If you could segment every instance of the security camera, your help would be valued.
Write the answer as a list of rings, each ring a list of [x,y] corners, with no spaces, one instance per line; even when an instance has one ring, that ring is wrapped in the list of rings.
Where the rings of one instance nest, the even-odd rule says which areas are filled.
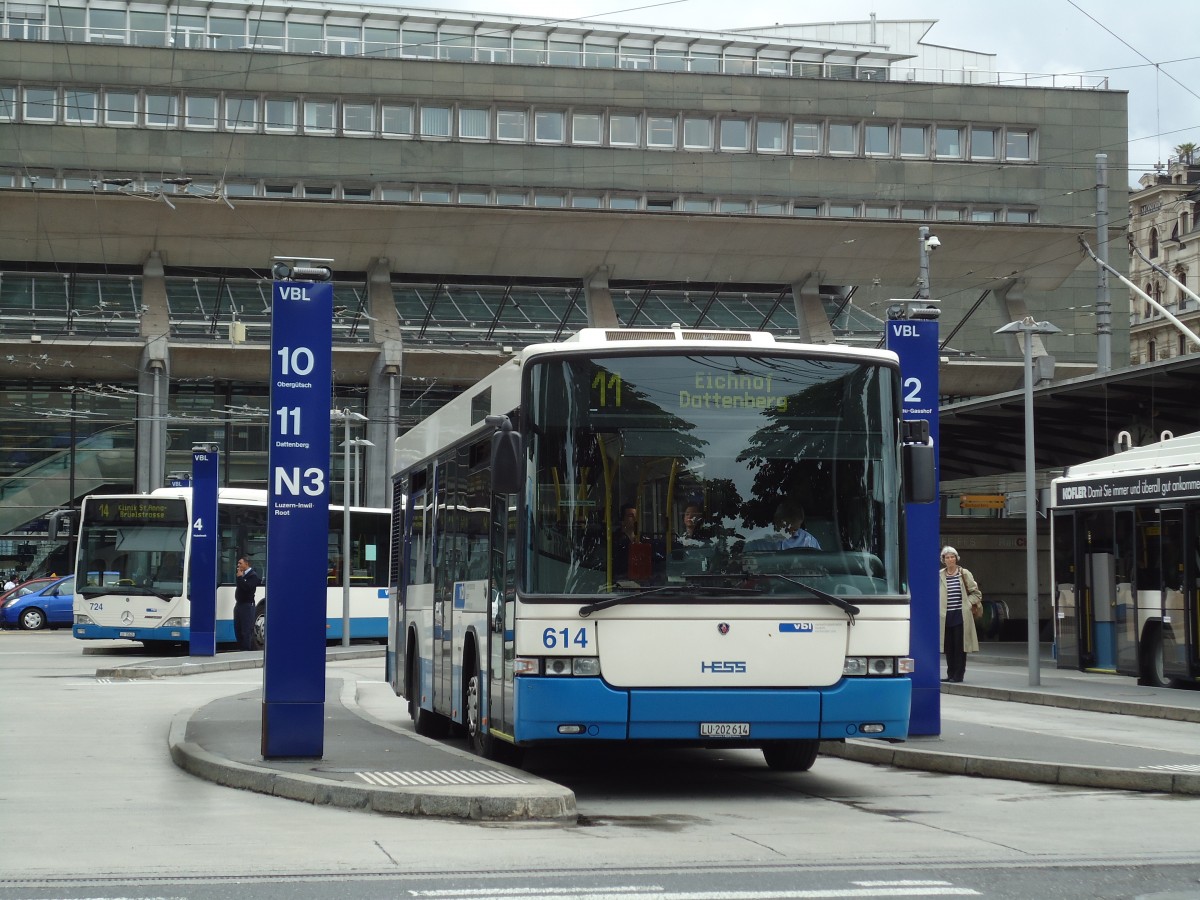
[[[941,240],[935,235],[930,235],[925,241],[925,249],[928,251],[932,251],[941,246]]]

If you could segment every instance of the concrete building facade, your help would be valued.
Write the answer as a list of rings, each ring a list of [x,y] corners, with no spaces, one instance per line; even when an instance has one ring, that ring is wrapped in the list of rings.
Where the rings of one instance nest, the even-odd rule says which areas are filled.
[[[1094,272],[1081,264],[1078,237],[1094,231],[1094,157],[1108,153],[1113,205],[1125,196],[1126,96],[1102,81],[1005,75],[993,55],[923,44],[929,21],[780,26],[727,32],[650,30],[622,24],[557,22],[352,4],[216,2],[202,5],[67,1],[5,5],[0,43],[0,387],[5,401],[2,535],[103,485],[148,490],[188,463],[194,440],[218,442],[225,484],[264,484],[271,261],[276,256],[333,259],[336,299],[333,406],[367,414],[364,501],[385,503],[391,438],[527,342],[559,338],[586,324],[668,325],[674,322],[770,330],[783,339],[877,346],[892,301],[916,295],[919,226],[928,225],[942,241],[930,264],[932,295],[942,303],[943,392],[964,398],[1010,388],[1021,381],[1020,348],[992,332],[1026,313],[1055,321],[1065,331],[1036,350],[1055,357],[1059,376],[1089,372],[1095,363]],[[1127,315],[1113,317],[1114,356],[1128,354]]]

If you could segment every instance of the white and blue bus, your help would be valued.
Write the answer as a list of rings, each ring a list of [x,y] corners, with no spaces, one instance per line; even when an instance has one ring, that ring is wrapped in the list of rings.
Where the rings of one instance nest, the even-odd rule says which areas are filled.
[[[87,496],[82,505],[77,555],[73,634],[78,639],[131,639],[154,648],[190,642],[190,602],[187,591],[190,554],[191,488],[161,488],[149,494]],[[344,509],[330,506],[326,633],[328,640],[342,639],[343,565],[350,565],[350,637],[383,640],[387,633],[390,510],[350,507],[350,560],[342,561]],[[258,598],[255,633],[256,644],[262,646],[271,561],[266,558],[267,491],[221,487],[218,492],[218,567],[216,607],[216,643],[234,643],[233,614],[237,557],[247,555],[265,582]],[[286,598],[275,597],[272,603],[286,602]]]
[[[819,741],[852,738],[906,739],[911,695],[909,645],[910,600],[905,566],[903,470],[932,490],[932,446],[902,440],[898,360],[892,352],[776,342],[769,334],[674,328],[661,330],[586,329],[562,343],[531,346],[396,441],[393,523],[393,624],[389,634],[388,679],[408,704],[417,731],[430,737],[462,729],[478,754],[514,761],[528,746],[593,741],[760,747],[771,768],[806,771],[815,761]]]
[[[1164,434],[1162,441],[1070,467],[1052,483],[1053,620],[1057,668],[1112,672],[1137,677],[1142,685],[1200,685],[1200,432],[1174,437]]]

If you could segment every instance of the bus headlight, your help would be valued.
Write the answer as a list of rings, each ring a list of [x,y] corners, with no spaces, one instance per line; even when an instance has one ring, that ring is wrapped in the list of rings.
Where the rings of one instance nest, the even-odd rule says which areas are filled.
[[[190,617],[172,617],[164,621],[161,627],[167,628],[176,627],[190,627]]]
[[[531,658],[526,657],[514,659],[514,675],[583,676],[594,677],[600,675],[600,665],[598,657],[565,657]]]
[[[92,618],[85,614],[74,614],[74,624],[79,625],[86,625],[95,624]]]
[[[844,658],[843,677],[882,676],[891,676],[912,673],[915,669],[913,658],[875,657],[865,657],[857,656]]]

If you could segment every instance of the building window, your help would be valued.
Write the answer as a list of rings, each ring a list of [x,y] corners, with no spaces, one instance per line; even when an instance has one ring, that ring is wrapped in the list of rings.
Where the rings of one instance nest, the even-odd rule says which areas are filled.
[[[602,198],[598,196],[586,195],[574,195],[571,200],[571,206],[575,208],[594,209],[599,209],[602,205]]]
[[[965,210],[961,208],[938,206],[935,218],[939,221],[962,221],[965,216]]]
[[[806,155],[817,154],[821,152],[821,127],[819,123],[813,122],[796,122],[793,126],[793,153]]]
[[[449,190],[437,189],[423,189],[420,193],[420,201],[425,203],[446,204],[451,203],[451,193]]]
[[[830,123],[829,127],[828,148],[830,154],[841,155],[848,155],[857,153],[857,126],[849,123]]]
[[[937,127],[936,132],[936,157],[941,158],[962,158],[963,154],[962,139],[962,129],[950,127]]]
[[[860,208],[858,204],[843,204],[831,203],[829,206],[829,215],[835,217],[860,217]]]
[[[421,135],[428,137],[451,137],[451,111],[450,107],[430,106],[422,106],[420,111]],[[421,197],[424,201],[424,192]],[[440,202],[438,201],[426,201],[430,202]]]
[[[217,98],[213,96],[186,96],[185,101],[185,124],[186,128],[203,129],[212,129],[216,127],[217,121]]]
[[[777,216],[785,214],[786,210],[786,206],[784,203],[775,201],[758,201],[756,211],[758,215],[768,215]]]
[[[759,120],[757,124],[756,139],[756,147],[759,153],[781,153],[785,151],[785,122],[774,120]]]
[[[900,218],[905,220],[926,221],[930,219],[928,207],[920,206],[906,206],[901,207]]]
[[[137,125],[137,95],[133,93],[108,91],[105,95],[105,122],[109,125]]]
[[[1034,214],[1033,210],[1007,209],[1005,216],[1006,221],[1012,223],[1034,223]]]
[[[45,122],[52,123],[57,121],[57,90],[52,88],[24,88],[24,96],[23,117],[26,122]]]
[[[563,208],[565,205],[565,198],[563,195],[555,194],[536,193],[534,197],[534,206],[544,208]]]
[[[609,208],[616,210],[636,210],[640,208],[640,203],[638,197],[626,196],[611,196],[609,199]]]
[[[65,90],[64,121],[69,124],[93,124],[97,123],[98,95],[93,91]]]
[[[335,103],[331,101],[306,100],[304,104],[304,127],[306,132],[316,134],[321,133],[330,134],[334,132],[335,126]]]
[[[653,116],[648,116],[646,134],[647,146],[662,149],[676,149],[676,131],[677,123],[675,117]]]
[[[557,111],[539,111],[534,116],[535,130],[534,138],[536,142],[553,143],[562,143],[565,139],[565,114]]]
[[[573,113],[572,118],[572,141],[577,144],[599,145],[602,141],[602,118],[600,114],[594,113]]]
[[[384,104],[381,110],[381,131],[384,136],[407,136],[413,133],[414,114],[412,106],[402,105],[390,105]]]
[[[486,108],[459,108],[459,136],[464,139],[487,140],[490,136],[490,110]]]
[[[685,117],[683,127],[684,148],[691,150],[711,150],[713,146],[713,124],[712,119]]]
[[[894,217],[894,207],[888,206],[866,204],[863,215],[867,218],[881,218],[885,219]]]
[[[13,86],[0,86],[0,121],[13,121],[16,117],[16,88]]]
[[[712,200],[693,198],[683,199],[682,206],[682,211],[693,213],[708,213],[712,211]]]
[[[225,129],[233,131],[252,131],[257,129],[257,97],[230,96],[225,99]]]
[[[175,95],[147,94],[145,98],[145,123],[148,127],[173,128],[178,124],[178,99]]]
[[[972,209],[970,216],[970,221],[975,222],[996,222],[998,215],[997,210],[979,209]]]
[[[344,133],[354,134],[375,135],[375,108],[373,104],[344,103],[342,109],[342,125]]]
[[[1157,360],[1156,345],[1156,341],[1152,339],[1148,341],[1147,348],[1147,361],[1152,362]]]
[[[296,114],[297,104],[295,99],[275,98],[268,98],[265,102],[265,129],[269,132],[295,133],[297,122]]]
[[[470,191],[459,189],[457,197],[458,204],[481,205],[488,204],[489,194],[483,191]]]
[[[997,135],[996,130],[984,128],[971,128],[971,159],[976,160],[993,160],[998,158]]]
[[[1032,133],[1027,130],[1008,129],[1006,135],[1006,159],[1017,161],[1027,161],[1032,159]]]
[[[725,151],[749,151],[749,140],[750,124],[748,119],[723,119],[720,124],[720,150]]]
[[[497,140],[524,142],[527,138],[527,113],[522,110],[498,110],[497,115]]]
[[[611,146],[638,146],[639,117],[635,115],[613,114],[609,118],[609,140]]]
[[[924,126],[903,125],[900,129],[900,152],[902,157],[928,157],[928,128]]]
[[[1149,233],[1150,239],[1150,243],[1148,256],[1151,258],[1157,258],[1159,254],[1159,237],[1157,229],[1152,227]]]
[[[805,203],[797,202],[793,204],[792,215],[802,217],[816,217],[820,215],[820,205],[816,203]]]
[[[722,200],[720,203],[720,209],[721,213],[738,214],[749,212],[750,206],[749,201],[733,200]]]
[[[867,156],[892,156],[891,137],[891,127],[887,125],[867,124],[864,129],[864,148]]]
[[[527,205],[527,198],[526,194],[517,192],[500,192],[499,190],[496,194],[496,204],[503,206],[523,206]]]

